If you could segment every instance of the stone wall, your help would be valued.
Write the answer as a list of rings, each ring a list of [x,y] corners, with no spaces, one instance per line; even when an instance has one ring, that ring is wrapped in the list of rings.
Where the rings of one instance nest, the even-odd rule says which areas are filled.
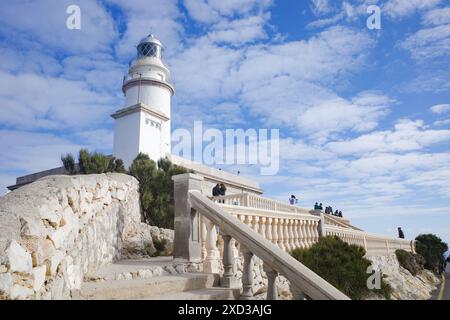
[[[70,299],[71,291],[79,289],[84,278],[90,276],[101,266],[121,258],[134,258],[151,256],[155,251],[152,238],[168,239],[164,254],[170,254],[173,231],[159,229],[142,223],[139,204],[138,183],[133,177],[121,174],[104,174],[100,175],[70,176],[52,176],[46,177],[8,194],[0,199],[0,299]]]

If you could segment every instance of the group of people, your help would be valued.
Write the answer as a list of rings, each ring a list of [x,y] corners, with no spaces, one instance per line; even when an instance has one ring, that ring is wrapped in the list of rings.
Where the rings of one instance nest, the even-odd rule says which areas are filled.
[[[339,217],[343,217],[342,212],[343,211],[335,210],[333,213],[333,209],[331,206],[327,206],[325,209],[325,214],[328,214]],[[317,201],[314,206],[314,210],[323,210],[323,205],[321,202],[319,205]]]

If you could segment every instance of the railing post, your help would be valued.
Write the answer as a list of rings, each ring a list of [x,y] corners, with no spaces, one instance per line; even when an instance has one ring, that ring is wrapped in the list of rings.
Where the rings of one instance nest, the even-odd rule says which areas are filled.
[[[222,277],[220,281],[222,287],[230,288],[234,288],[238,287],[237,278],[234,277],[233,269],[234,261],[234,250],[233,246],[232,237],[228,235],[221,235],[224,241],[223,262],[224,272]]]
[[[278,276],[278,272],[272,269],[271,269],[264,264],[264,270],[266,273],[268,282],[267,287],[267,294],[266,299],[269,300],[278,300],[278,291],[276,285],[276,280]]]
[[[253,262],[252,264],[253,253],[247,248],[241,245],[244,261],[242,279],[242,284],[243,290],[241,295],[241,299],[246,300],[247,300],[253,297]]]
[[[325,220],[324,213],[322,212],[320,212],[320,218],[318,226],[318,231],[319,239],[323,237],[325,237]]]
[[[215,225],[211,221],[207,220],[206,227],[207,225],[207,230],[206,247],[207,255],[203,265],[204,272],[217,274],[220,272],[219,267],[219,263],[220,255],[219,251],[217,247],[217,230]]]
[[[174,186],[175,218],[174,248],[173,255],[175,260],[190,262],[200,262],[202,259],[199,216],[198,212],[192,209],[189,202],[189,191],[196,190],[201,191],[201,184],[204,178],[195,174],[188,173],[179,175],[173,176]]]

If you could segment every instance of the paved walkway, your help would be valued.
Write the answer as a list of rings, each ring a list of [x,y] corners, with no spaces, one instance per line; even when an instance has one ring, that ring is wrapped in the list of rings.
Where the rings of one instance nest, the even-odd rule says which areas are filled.
[[[445,275],[442,276],[442,280],[441,283],[438,287],[433,293],[431,300],[450,300],[450,264],[448,264],[446,270]]]

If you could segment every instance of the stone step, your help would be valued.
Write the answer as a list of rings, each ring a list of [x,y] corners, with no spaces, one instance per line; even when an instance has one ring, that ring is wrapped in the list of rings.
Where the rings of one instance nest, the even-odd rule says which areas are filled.
[[[96,282],[84,282],[81,288],[78,292],[74,292],[72,298],[75,299],[104,300],[113,300],[118,299],[122,300],[150,298],[154,297],[157,299],[163,295],[178,293],[191,290],[210,288],[218,284],[218,275],[197,273],[188,273],[182,274],[156,277],[147,279],[119,280],[111,280]]]
[[[240,293],[240,289],[233,289],[221,288],[215,287],[217,288],[208,288],[192,290],[183,292],[167,294],[160,296],[152,296],[139,299],[140,300],[235,300],[239,299]]]
[[[96,272],[85,277],[85,281],[114,280],[129,280],[137,278],[149,278],[157,276],[168,275],[173,274],[186,273],[186,268],[183,264],[175,263],[174,264],[173,257],[170,256],[166,257],[158,257],[146,259],[140,259],[132,260],[134,259],[120,260],[115,262],[101,267]]]

